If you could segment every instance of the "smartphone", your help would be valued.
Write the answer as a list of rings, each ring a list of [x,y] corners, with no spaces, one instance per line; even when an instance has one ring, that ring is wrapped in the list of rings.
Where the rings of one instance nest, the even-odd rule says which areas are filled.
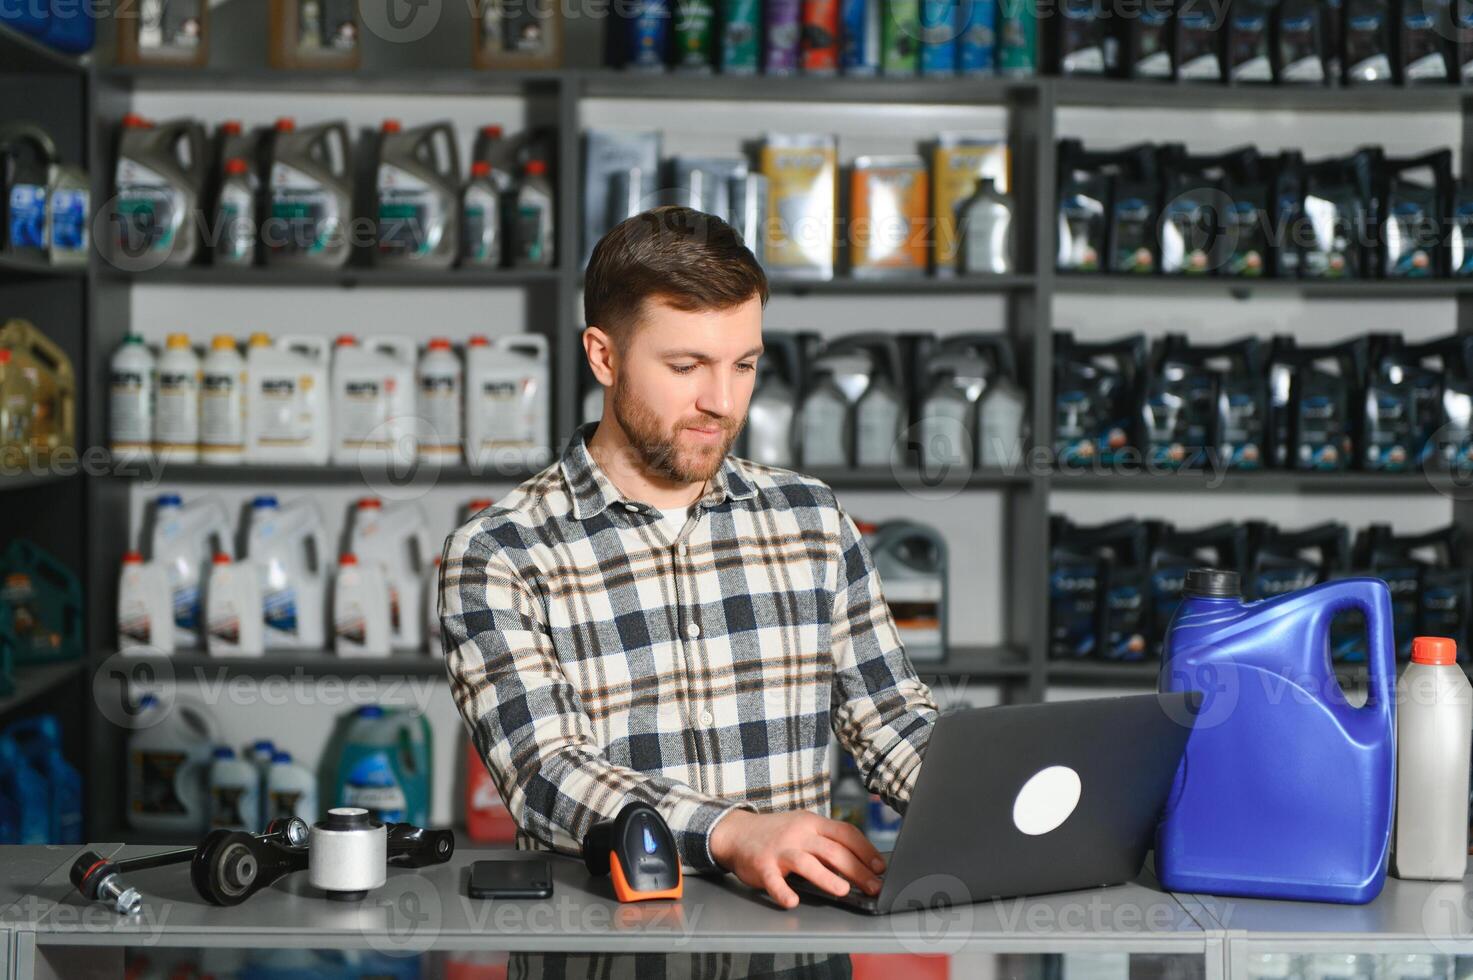
[[[474,861],[472,865],[468,889],[469,897],[476,899],[538,899],[551,897],[553,889],[550,862],[544,857],[516,857],[503,859]]]

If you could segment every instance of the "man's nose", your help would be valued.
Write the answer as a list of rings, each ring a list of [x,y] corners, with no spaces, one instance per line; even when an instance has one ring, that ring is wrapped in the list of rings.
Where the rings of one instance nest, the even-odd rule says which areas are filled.
[[[722,417],[728,417],[732,412],[734,401],[733,381],[729,373],[723,370],[709,372],[698,396],[697,407],[702,412]]]

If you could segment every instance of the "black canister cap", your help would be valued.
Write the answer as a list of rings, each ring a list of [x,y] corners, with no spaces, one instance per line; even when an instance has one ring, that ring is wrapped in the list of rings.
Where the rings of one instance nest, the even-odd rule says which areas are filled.
[[[1241,591],[1239,576],[1237,572],[1210,568],[1193,568],[1186,573],[1182,592],[1184,596],[1211,598],[1241,598]]]

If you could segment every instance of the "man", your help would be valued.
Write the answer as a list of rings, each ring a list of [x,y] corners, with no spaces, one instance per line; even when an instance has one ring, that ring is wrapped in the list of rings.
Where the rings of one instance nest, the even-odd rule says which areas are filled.
[[[586,272],[584,351],[606,395],[602,420],[581,427],[560,459],[458,530],[445,545],[440,597],[444,647],[454,697],[475,743],[519,828],[518,846],[577,853],[588,829],[635,798],[655,805],[675,835],[683,866],[694,872],[728,871],[788,909],[799,899],[783,878],[792,872],[839,896],[854,886],[877,894],[884,861],[856,828],[830,818],[830,732],[853,755],[869,788],[903,813],[937,709],[906,657],[867,548],[830,488],[818,479],[728,456],[752,396],[768,287],[763,271],[732,229],[717,218],[684,208],[662,208],[627,219],[599,241]]]

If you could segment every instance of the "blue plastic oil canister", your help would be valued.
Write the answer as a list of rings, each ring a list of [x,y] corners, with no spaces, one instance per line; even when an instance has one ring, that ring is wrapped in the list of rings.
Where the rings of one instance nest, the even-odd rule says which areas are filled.
[[[1359,904],[1373,900],[1384,885],[1392,826],[1395,775],[1394,644],[1390,593],[1381,579],[1345,579],[1245,604],[1236,572],[1196,568],[1187,574],[1181,603],[1169,626],[1160,676],[1161,692],[1200,690],[1203,701],[1157,835],[1156,868],[1160,881],[1170,891]],[[1329,650],[1331,622],[1338,613],[1354,611],[1365,617],[1370,692],[1363,708],[1349,705],[1334,675]]]

